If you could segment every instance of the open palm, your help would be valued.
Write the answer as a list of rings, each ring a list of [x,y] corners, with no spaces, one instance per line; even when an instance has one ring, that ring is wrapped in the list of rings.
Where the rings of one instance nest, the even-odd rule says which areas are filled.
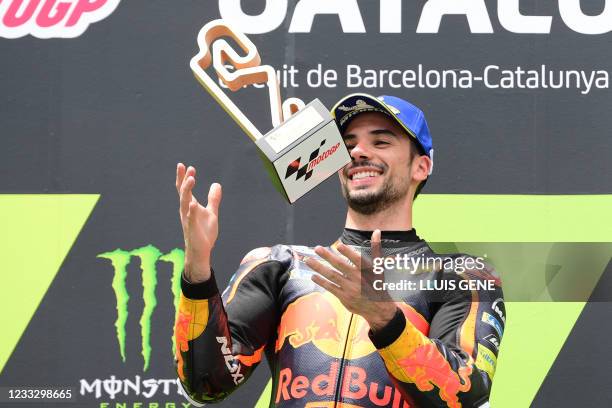
[[[176,186],[180,201],[179,210],[185,245],[185,268],[188,278],[194,282],[207,280],[210,276],[210,264],[211,252],[218,236],[218,212],[222,194],[221,185],[215,182],[210,186],[207,205],[203,207],[194,196],[192,191],[196,181],[195,177],[196,173],[195,168],[191,166],[187,168],[180,162],[177,166],[176,179]]]

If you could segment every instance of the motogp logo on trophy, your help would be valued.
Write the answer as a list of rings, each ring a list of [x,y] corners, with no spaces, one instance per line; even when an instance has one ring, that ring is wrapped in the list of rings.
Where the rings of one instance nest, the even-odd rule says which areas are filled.
[[[73,38],[82,35],[90,24],[103,20],[115,10],[121,0],[5,0],[0,2],[0,37],[12,39],[22,37],[29,34],[41,39],[56,38]]]
[[[289,177],[297,172],[296,181],[304,177],[304,181],[308,180],[312,175],[315,167],[334,153],[341,145],[338,143],[320,155],[319,154],[320,148],[325,144],[326,140],[323,140],[318,148],[313,151],[310,155],[308,163],[301,167],[300,168],[301,157],[299,157],[288,165],[287,170],[285,175],[285,179],[289,178]]]

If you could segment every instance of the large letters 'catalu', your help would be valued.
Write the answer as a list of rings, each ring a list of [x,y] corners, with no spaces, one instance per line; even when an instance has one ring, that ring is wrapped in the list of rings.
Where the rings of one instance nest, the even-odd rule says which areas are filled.
[[[443,17],[447,15],[463,15],[468,21],[470,33],[493,33],[493,27],[485,0],[428,0],[423,7],[416,31],[418,33],[438,33]],[[289,33],[311,32],[314,20],[318,15],[333,14],[338,16],[341,30],[345,33],[365,33],[366,29],[357,0],[330,1],[326,0],[299,0],[290,18]],[[280,27],[290,13],[287,0],[266,0],[263,12],[258,15],[247,15],[242,9],[240,0],[219,0],[219,8],[222,18],[236,25],[245,33],[254,34],[267,33]],[[558,0],[558,10],[562,20],[569,29],[582,34],[604,34],[612,31],[612,0],[605,0],[603,11],[598,15],[586,15],[581,8],[581,2],[587,3],[587,0]],[[497,0],[497,15],[500,23],[507,31],[515,33],[550,34],[553,16],[533,16],[521,14],[518,0]],[[379,0],[380,16],[379,32],[384,33],[402,33],[402,0]]]

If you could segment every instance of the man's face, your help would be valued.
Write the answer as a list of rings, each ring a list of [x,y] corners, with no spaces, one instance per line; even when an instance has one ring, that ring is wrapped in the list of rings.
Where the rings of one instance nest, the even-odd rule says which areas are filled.
[[[408,135],[399,125],[382,113],[375,112],[358,114],[349,124],[343,135],[344,140],[353,161],[339,171],[339,175],[343,194],[350,208],[362,214],[372,214],[387,208],[396,202],[407,198],[411,181],[411,142]]]

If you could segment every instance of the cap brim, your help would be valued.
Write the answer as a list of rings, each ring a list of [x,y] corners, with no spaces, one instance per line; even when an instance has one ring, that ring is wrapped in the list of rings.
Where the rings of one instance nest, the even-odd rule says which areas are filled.
[[[331,113],[342,134],[348,125],[354,117],[361,113],[372,112],[379,112],[388,115],[410,135],[414,139],[418,142],[418,137],[396,116],[396,112],[382,101],[374,96],[364,93],[354,93],[343,98],[335,104],[331,110]]]

